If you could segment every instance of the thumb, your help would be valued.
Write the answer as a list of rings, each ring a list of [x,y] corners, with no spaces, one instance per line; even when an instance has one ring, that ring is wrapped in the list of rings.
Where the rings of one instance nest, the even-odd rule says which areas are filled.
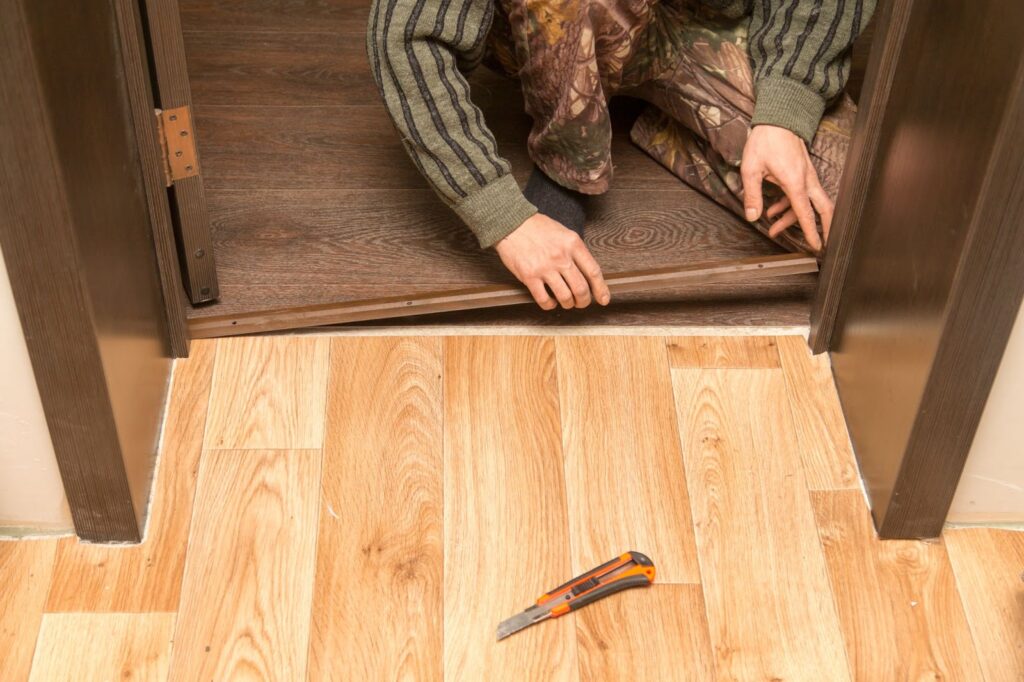
[[[759,164],[753,163],[741,164],[741,176],[743,185],[745,214],[746,219],[751,222],[755,221],[760,217],[763,208],[762,185],[764,174]]]

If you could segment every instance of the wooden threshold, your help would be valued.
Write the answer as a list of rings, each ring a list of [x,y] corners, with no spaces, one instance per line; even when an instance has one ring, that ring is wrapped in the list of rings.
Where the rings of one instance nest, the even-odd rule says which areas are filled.
[[[237,315],[209,317],[189,320],[190,338],[205,338],[263,332],[454,311],[468,310],[531,303],[533,298],[523,287],[516,285],[493,285],[404,296],[397,296],[248,313]],[[685,266],[638,270],[607,275],[606,280],[612,295],[680,286],[818,272],[818,264],[815,258],[797,254],[777,255],[691,264]]]

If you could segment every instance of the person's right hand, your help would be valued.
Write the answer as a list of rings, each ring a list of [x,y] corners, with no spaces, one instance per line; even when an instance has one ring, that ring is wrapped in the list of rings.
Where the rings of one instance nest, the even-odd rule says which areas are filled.
[[[605,306],[610,300],[610,293],[598,264],[578,235],[558,222],[538,212],[496,244],[495,248],[504,265],[527,287],[537,303],[543,310],[552,310],[558,304],[567,309],[588,307],[592,299]]]

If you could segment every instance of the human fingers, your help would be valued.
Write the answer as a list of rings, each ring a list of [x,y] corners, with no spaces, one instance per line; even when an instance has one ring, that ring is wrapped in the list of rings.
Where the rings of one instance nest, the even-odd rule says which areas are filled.
[[[587,247],[581,241],[573,253],[574,262],[588,282],[590,291],[594,299],[601,305],[607,305],[610,301],[611,296],[600,266]]]
[[[765,173],[763,166],[759,161],[745,159],[741,166],[741,176],[744,193],[745,218],[752,223],[760,217],[763,207],[762,183]]]
[[[791,210],[788,210],[777,220],[769,227],[769,236],[774,238],[790,227],[797,223],[797,218],[795,212]]]
[[[816,182],[810,188],[808,193],[813,206],[820,216],[823,230],[824,240],[827,244],[834,215],[834,203],[822,187]]]
[[[544,285],[543,281],[539,279],[530,279],[524,282],[536,302],[540,308],[547,311],[554,309],[557,305],[556,301],[552,299]]]
[[[798,179],[783,179],[782,188],[788,198],[809,246],[815,251],[819,251],[821,247],[821,241],[818,233],[813,209],[802,177]]]
[[[579,308],[585,308],[592,302],[591,291],[587,281],[574,262],[573,264],[559,272],[572,293],[574,300],[574,307]]]
[[[766,212],[766,216],[770,219],[782,214],[788,209],[790,208],[790,203],[787,197],[784,196],[769,207]]]
[[[545,283],[559,303],[565,309],[570,309],[574,307],[574,298],[572,292],[558,271],[552,271],[543,278]]]

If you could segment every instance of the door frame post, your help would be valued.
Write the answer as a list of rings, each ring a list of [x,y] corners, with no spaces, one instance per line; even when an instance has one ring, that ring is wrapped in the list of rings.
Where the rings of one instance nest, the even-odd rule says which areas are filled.
[[[171,367],[169,338],[137,140],[127,95],[113,0],[83,5],[52,0],[14,0],[0,3],[0,244],[74,525],[79,538],[99,542],[138,542],[142,539]]]

